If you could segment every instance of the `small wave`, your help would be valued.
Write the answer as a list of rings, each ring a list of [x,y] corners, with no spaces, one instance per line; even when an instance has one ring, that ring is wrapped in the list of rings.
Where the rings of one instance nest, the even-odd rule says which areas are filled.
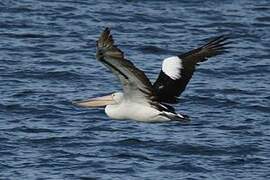
[[[270,22],[270,16],[265,16],[267,17],[258,17],[255,19],[261,22]],[[270,27],[270,24],[268,24],[269,25]]]
[[[56,38],[61,37],[60,35],[52,34],[46,34],[48,35],[42,34],[26,33],[22,34],[14,33],[0,33],[0,36],[5,36],[11,38],[21,39],[25,39],[29,38],[34,39],[39,38],[37,39],[52,38]]]
[[[66,136],[62,136],[58,137],[56,136],[52,136],[54,137],[46,137],[42,138],[38,137],[33,138],[29,139],[31,138],[23,139],[26,140],[32,143],[37,144],[54,144],[59,143],[61,144],[66,142],[70,142],[72,140],[71,137]]]
[[[240,108],[254,111],[257,111],[265,113],[269,113],[270,111],[270,107],[269,106],[257,105],[251,105],[247,106],[243,106]]]
[[[132,159],[136,159],[144,161],[151,161],[152,159],[147,157],[147,156],[142,155],[137,153],[121,153],[116,155],[110,156],[114,158],[115,158],[119,159],[117,158],[124,159],[130,159],[128,160]]]
[[[9,130],[9,131],[16,132],[16,131],[18,132],[33,133],[53,133],[54,131],[50,129],[42,128],[32,128],[24,126],[20,126],[22,127],[17,127],[10,129]]]
[[[37,114],[41,114],[47,112],[47,110],[45,109],[41,109],[37,108],[34,106],[26,106],[22,104],[14,103],[11,103],[7,104],[0,104],[0,107],[5,110],[9,112],[20,113],[26,113]]]
[[[190,144],[186,143],[180,144],[175,144],[171,143],[166,146],[160,147],[161,150],[173,153],[179,153],[183,155],[195,155],[214,156],[227,154],[229,153],[226,149],[226,148],[219,147],[209,146],[198,144]]]
[[[196,161],[192,161],[194,162],[176,162],[172,164],[168,164],[162,165],[158,167],[158,170],[175,170],[179,171],[179,170],[187,172],[192,172],[190,173],[198,172],[202,173],[203,172],[209,172],[209,170],[203,167],[198,165],[197,163],[195,166]]]
[[[29,89],[26,89],[19,92],[15,92],[17,93],[13,94],[13,97],[17,98],[16,97],[18,98],[19,97],[25,97],[36,93],[38,93],[33,90]]]
[[[81,77],[81,75],[76,72],[72,70],[62,70],[48,71],[44,72],[44,71],[40,69],[36,69],[30,70],[31,69],[27,70],[21,70],[14,72],[17,78],[23,78],[40,79],[50,79],[63,80],[65,81],[69,79],[80,79]]]
[[[241,103],[235,100],[233,100],[225,98],[221,98],[210,96],[187,96],[188,100],[185,101],[193,101],[191,102],[205,105],[220,107],[228,107],[232,108],[233,106],[236,107],[236,106],[238,107]]]
[[[162,54],[167,53],[167,50],[165,49],[160,48],[160,47],[148,45],[149,46],[141,46],[138,48],[136,49],[144,53],[158,54]]]
[[[143,141],[138,139],[132,138],[127,138],[129,139],[126,139],[122,140],[116,142],[119,143],[123,145],[128,145],[141,144],[145,142]]]
[[[253,127],[249,125],[244,125],[232,126],[220,125],[222,126],[218,126],[217,128],[223,130],[231,130],[235,131],[235,130],[239,131],[244,130],[249,130],[253,129]]]

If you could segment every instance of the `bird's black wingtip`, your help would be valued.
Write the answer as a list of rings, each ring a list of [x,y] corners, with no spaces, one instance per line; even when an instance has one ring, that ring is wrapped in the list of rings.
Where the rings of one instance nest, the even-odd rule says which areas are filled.
[[[226,49],[227,50],[231,48],[229,45],[233,43],[232,39],[231,41],[231,35],[229,34],[223,34],[225,35],[221,35],[210,39],[206,44],[202,46],[202,48],[210,50],[212,50],[217,51],[213,54],[219,54]]]

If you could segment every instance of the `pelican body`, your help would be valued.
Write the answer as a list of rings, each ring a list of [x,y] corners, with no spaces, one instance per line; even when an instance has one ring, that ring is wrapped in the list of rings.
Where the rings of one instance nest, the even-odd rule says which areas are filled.
[[[169,121],[173,119],[176,120],[186,121],[188,120],[187,116],[175,113],[175,112],[170,110],[164,105],[159,104],[159,108],[151,106],[151,104],[143,102],[137,102],[131,101],[127,98],[125,98],[123,93],[122,92],[118,92],[106,96],[90,99],[85,101],[77,102],[77,105],[84,107],[93,107],[106,106],[105,108],[105,112],[110,118],[115,119],[123,120],[127,119],[131,119],[139,121],[148,122],[160,122]]]
[[[160,112],[154,108],[153,108],[146,103],[139,103],[130,101],[124,98],[123,94],[119,92],[117,93],[112,94],[112,99],[119,99],[120,101],[113,104],[107,105],[105,108],[105,113],[110,117],[114,119],[134,119],[142,121],[159,121],[157,120],[163,121],[167,120],[167,119],[160,116]],[[124,113],[120,113],[118,112],[123,112],[124,110]]]
[[[152,84],[146,76],[144,72],[135,67],[135,65],[124,57],[124,53],[115,45],[109,28],[106,28],[102,33],[97,42],[97,50],[96,55],[97,59],[113,72],[117,76],[121,83],[123,88],[123,92],[116,92],[102,97],[94,98],[83,101],[77,101],[74,103],[82,107],[105,107],[105,112],[110,118],[123,120],[130,119],[145,122],[162,122],[175,120],[185,122],[189,120],[188,116],[176,113],[173,107],[168,104],[173,104],[178,102],[178,98],[183,91],[190,80],[195,70],[197,64],[207,60],[207,58],[223,53],[225,47],[227,38],[223,36],[216,37],[201,47],[194,49],[186,53],[170,57],[163,60],[162,67],[156,81]]]

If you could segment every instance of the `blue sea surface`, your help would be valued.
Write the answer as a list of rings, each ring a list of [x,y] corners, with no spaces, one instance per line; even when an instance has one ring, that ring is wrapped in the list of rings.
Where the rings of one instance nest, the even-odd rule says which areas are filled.
[[[164,1],[152,0],[101,0],[97,1],[79,0],[2,0],[0,4],[0,157],[0,180],[65,179],[144,179],[148,180],[179,179],[219,179],[230,180],[235,179],[270,180],[270,0],[223,0]],[[179,112],[190,116],[192,122],[185,124],[176,122],[162,123],[142,123],[129,120],[125,121],[113,120],[106,116],[103,109],[87,109],[76,107],[72,104],[72,100],[85,99],[121,90],[121,86],[114,75],[95,59],[95,43],[101,32],[106,26],[111,27],[115,41],[129,59],[139,68],[145,71],[152,82],[157,78],[163,59],[170,56],[180,54],[202,45],[209,38],[224,34],[230,35],[231,47],[229,52],[210,59],[200,65],[175,108]]]

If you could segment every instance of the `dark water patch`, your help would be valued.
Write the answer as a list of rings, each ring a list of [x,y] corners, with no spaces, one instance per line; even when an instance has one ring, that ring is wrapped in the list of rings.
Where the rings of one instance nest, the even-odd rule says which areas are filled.
[[[169,146],[164,146],[159,148],[165,152],[179,153],[179,155],[194,155],[207,156],[211,156],[224,155],[229,153],[226,149],[226,148],[210,146],[201,145],[197,144],[171,144],[171,143],[167,145]]]
[[[39,93],[35,91],[30,89],[26,89],[26,90],[21,91],[14,94],[13,95],[13,96],[18,98],[19,97],[26,97],[34,94],[38,94]]]
[[[66,4],[66,3],[70,5],[70,6],[79,5],[92,5],[96,4],[88,1],[81,1],[79,2],[71,0],[66,1],[62,0],[42,0],[42,2],[46,2],[44,3],[48,5],[48,3],[51,4]]]
[[[232,87],[234,88],[226,88],[222,89],[212,88],[196,89],[195,92],[199,94],[208,94],[209,92],[213,92],[221,94],[232,95],[254,95],[258,94],[256,92],[242,89],[238,89],[237,87]]]
[[[4,142],[5,141],[9,139],[5,137],[4,137],[0,137],[0,142]]]
[[[9,130],[9,131],[16,132],[16,131],[27,133],[35,133],[33,134],[42,133],[51,133],[55,132],[50,129],[40,128],[32,128],[25,126],[19,126],[21,127],[17,127]]]
[[[250,164],[255,164],[259,166],[263,166],[267,163],[265,158],[258,157],[254,156],[255,157],[251,156],[245,156],[241,157],[229,158],[225,160],[224,161],[223,163],[227,165],[225,166],[231,166],[235,167],[244,166],[248,166]]]
[[[21,104],[13,103],[8,104],[2,105],[5,110],[9,112],[18,113],[26,113],[39,114],[47,112],[47,110],[45,109],[40,109],[33,106],[29,106]]]
[[[226,88],[224,89],[211,89],[214,91],[221,93],[228,94],[241,95],[245,94],[246,95],[254,95],[257,93],[250,91],[241,89],[233,88]],[[210,88],[209,90],[211,90]]]
[[[218,107],[224,108],[225,107],[231,107],[229,108],[235,107],[239,107],[240,105],[240,103],[235,100],[228,99],[226,98],[222,98],[210,96],[205,96],[199,95],[201,96],[197,96],[193,95],[195,96],[186,96],[187,100],[183,99],[182,98],[183,102],[195,102],[199,105],[200,103],[200,105]],[[205,92],[204,89],[203,91]]]
[[[270,100],[270,96],[267,96],[263,98],[266,98],[264,99]]]
[[[55,49],[57,46],[58,45],[52,42],[46,42],[48,43],[38,44],[36,45],[37,47],[43,50],[46,50],[46,53],[49,53],[48,50],[53,49]]]
[[[78,73],[72,70],[51,70],[34,69],[32,70],[20,70],[16,72],[16,73],[17,78],[21,78],[25,79],[26,78],[30,79],[45,80],[62,80],[66,81],[68,79],[72,80],[73,79],[80,79],[81,77]]]
[[[144,53],[157,54],[162,54],[167,53],[167,50],[160,48],[156,46],[153,46],[150,45],[146,46],[142,46],[138,48],[138,50]]]
[[[33,26],[29,23],[23,22],[14,21],[6,20],[7,21],[2,22],[4,21],[0,22],[0,29],[19,29],[17,28],[22,29],[31,29],[32,27]]]
[[[261,131],[256,130],[256,126],[255,128],[254,125],[231,125],[229,126],[223,125],[219,126],[217,128],[222,130],[226,130],[226,132],[228,132],[232,134],[239,135],[258,137],[264,136],[264,133]],[[247,120],[244,122],[248,122]]]
[[[15,168],[14,167],[5,163],[0,163],[0,167],[1,169],[4,168],[9,168],[7,169],[11,168]]]
[[[52,79],[63,80],[69,79],[73,79],[80,78],[79,74],[75,73],[77,72],[67,71],[50,71],[52,72],[47,72],[45,75],[45,77]]]
[[[131,167],[127,167],[119,168],[111,166],[112,167],[109,167],[105,169],[97,170],[97,172],[104,174],[109,174],[110,176],[116,174],[116,175],[130,173],[134,172],[133,168]]]
[[[213,75],[215,77],[225,77],[222,75],[220,75],[220,73],[216,71],[211,69],[199,68],[197,71],[198,75],[200,73],[205,74],[209,76]]]
[[[56,11],[69,12],[75,11],[78,10],[77,7],[71,6],[62,6],[60,7],[55,7],[54,10]]]
[[[223,77],[227,75],[234,76],[239,76],[246,75],[250,77],[251,76],[255,74],[266,73],[264,72],[266,71],[259,71],[259,73],[258,73],[258,69],[252,68],[245,69],[241,68],[232,68],[229,70],[221,70],[220,72],[225,75]]]
[[[260,72],[261,73],[269,73],[270,71],[270,63],[269,65],[265,64],[259,65],[261,64],[257,64],[255,65],[251,65],[246,67],[250,70],[256,71],[256,73]],[[269,58],[269,55],[268,56]]]
[[[199,166],[200,165],[194,165],[193,163],[187,162],[176,162],[172,164],[167,164],[159,166],[158,169],[163,171],[164,170],[171,170],[184,171],[192,173],[201,172],[209,172],[209,170]]]
[[[238,155],[241,154],[242,156],[247,155],[252,155],[257,153],[261,150],[260,149],[257,144],[244,144],[240,145],[236,145],[228,147],[227,152],[228,150],[228,154],[234,155]]]
[[[18,14],[20,13],[29,14],[29,13],[34,11],[34,9],[26,6],[21,6],[15,7],[11,6],[8,8],[4,8],[2,9],[2,13],[11,14]]]
[[[141,161],[151,161],[152,159],[145,156],[141,155],[137,153],[120,153],[122,154],[118,154],[111,157],[114,158],[119,159],[130,160],[135,159]]]
[[[100,178],[93,177],[79,176],[79,179],[86,180],[95,180]]]
[[[35,116],[33,116],[37,119],[54,119],[54,120],[58,119],[62,119],[65,117],[63,115],[59,114],[55,114],[54,111],[50,111],[50,112],[47,111],[42,114],[39,114]]]
[[[119,141],[116,142],[119,143],[123,145],[129,146],[130,145],[136,145],[134,146],[138,145],[146,143],[145,142],[138,139],[132,139],[134,138],[130,139],[126,139]]]
[[[127,138],[129,139],[125,139],[111,142],[104,143],[106,144],[114,146],[129,147],[143,148],[152,146],[156,146],[158,143],[154,141],[143,141],[138,139],[132,138]]]
[[[49,152],[56,157],[57,157],[58,160],[66,158],[72,158],[75,162],[76,158],[77,157],[81,156],[82,155],[78,152],[74,151],[70,151],[61,149],[58,147],[57,147],[53,149],[48,149]],[[67,144],[63,143],[64,146],[68,147],[69,144],[69,147],[72,147],[73,144],[71,143]],[[48,161],[49,163],[49,159],[45,158],[47,159],[44,159],[44,161]],[[74,145],[79,145],[77,144],[76,144]]]
[[[262,6],[256,7],[251,9],[256,12],[257,11],[261,12],[270,10],[270,8],[266,5]]]
[[[58,136],[60,137],[54,136],[50,137],[42,138],[37,137],[35,138],[27,139],[27,141],[32,143],[35,144],[44,145],[48,145],[57,146],[61,144],[63,145],[64,143],[72,141],[72,137],[68,136],[62,136],[64,137]],[[63,151],[65,150],[61,150],[61,152]]]
[[[111,127],[107,127],[103,125],[98,126],[94,125],[90,125],[92,126],[82,129],[83,134],[84,133],[95,132],[105,132],[103,131],[108,132],[119,132],[124,131],[120,129],[116,129]],[[101,119],[100,120],[100,121],[105,120],[107,119],[103,118]]]
[[[269,113],[270,111],[270,106],[256,105],[246,105],[238,107],[240,108],[252,111],[253,112],[258,112]]]
[[[238,27],[237,28],[245,26],[246,25],[240,22],[214,22],[216,23],[212,23],[206,24],[208,23],[201,25],[196,25],[195,27],[199,28],[200,30],[200,28],[215,27],[227,27],[225,26],[229,27],[234,28]]]
[[[258,17],[255,19],[261,22],[270,22],[270,16],[266,17]],[[268,25],[270,25],[269,23]]]
[[[235,125],[233,126],[229,126],[223,125],[216,128],[218,128],[224,130],[234,130],[238,131],[245,130],[249,130],[253,129],[253,127],[249,125],[240,125],[236,126]]]
[[[270,22],[269,24],[267,23],[254,23],[252,24],[258,28],[263,28],[270,27]]]
[[[7,38],[23,39],[37,39],[52,38],[59,38],[62,36],[60,35],[50,34],[44,35],[46,34],[39,34],[27,33],[23,34],[15,33],[0,33],[0,36],[9,37]]]
[[[81,65],[85,64],[85,63],[78,61],[75,62],[71,61],[67,61],[63,59],[45,59],[47,60],[43,60],[36,62],[35,63],[35,64],[43,66],[50,66],[48,67],[54,66],[58,66],[62,67],[63,65],[67,66],[71,66],[72,64],[72,66]],[[45,55],[48,56],[50,55]],[[77,67],[80,68],[82,67]]]
[[[77,49],[60,49],[56,50],[49,50],[50,53],[61,54],[72,54],[79,53],[88,52],[88,50],[83,50],[79,49],[81,50]]]

